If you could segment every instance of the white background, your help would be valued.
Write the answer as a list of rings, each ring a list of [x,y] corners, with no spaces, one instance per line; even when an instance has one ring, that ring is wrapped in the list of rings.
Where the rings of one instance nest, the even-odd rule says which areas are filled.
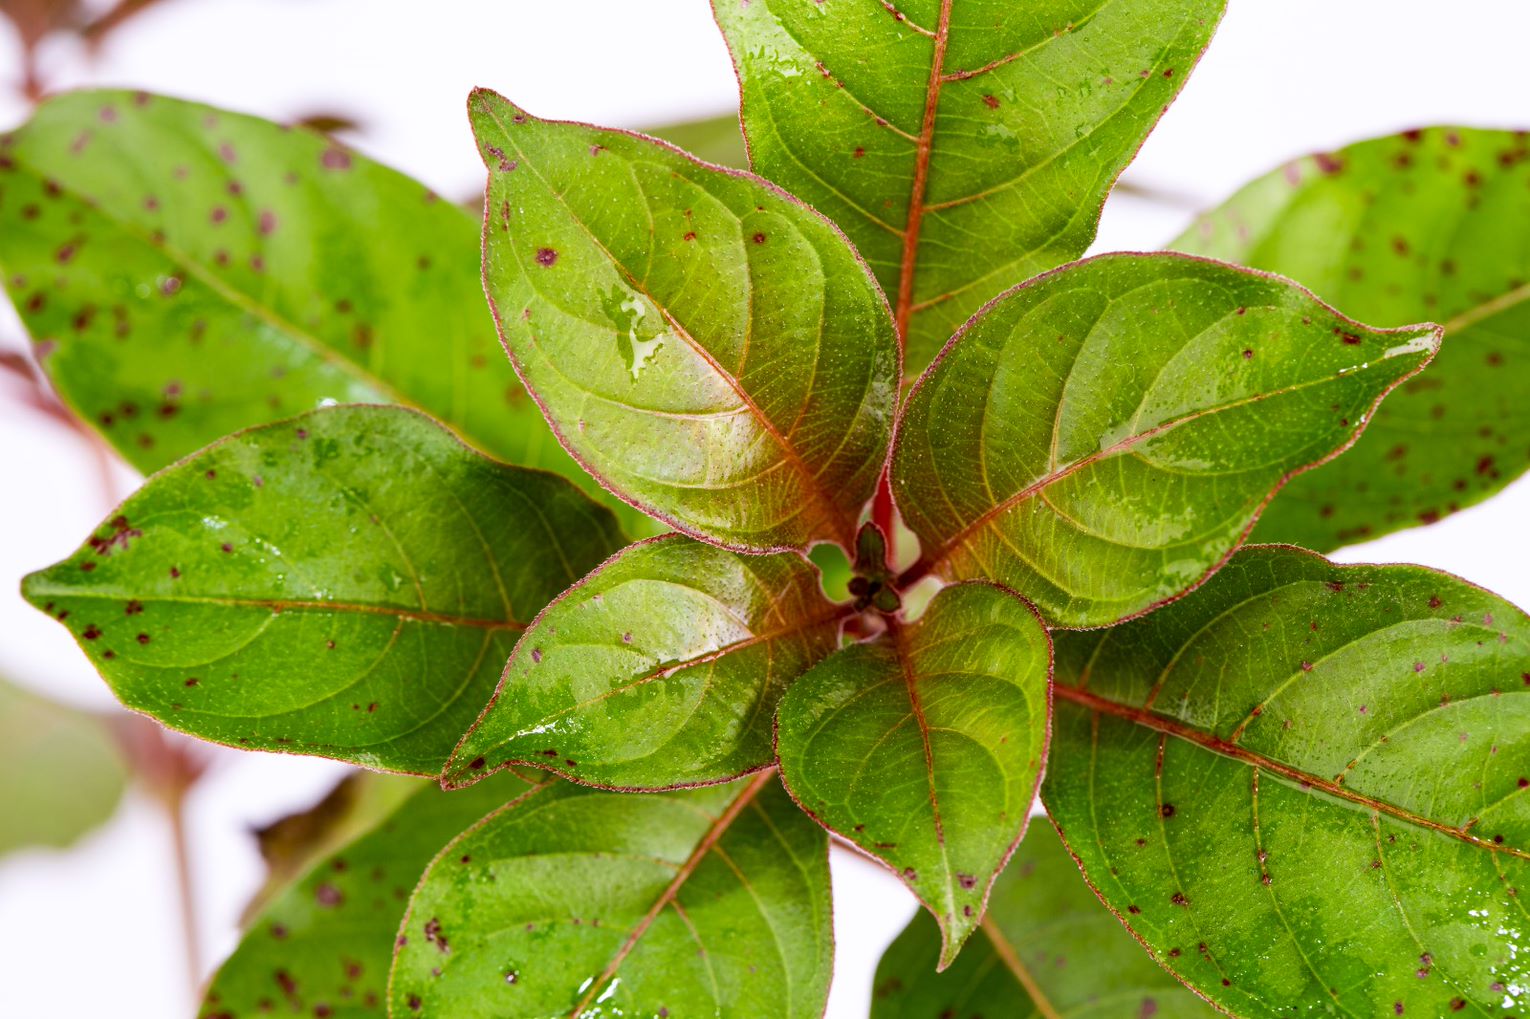
[[[167,0],[120,32],[92,65],[68,43],[49,48],[44,60],[56,86],[100,83],[149,88],[281,119],[333,108],[358,115],[366,128],[357,146],[455,197],[480,188],[481,174],[462,112],[470,86],[492,86],[539,114],[634,127],[733,109],[737,93],[726,51],[702,0]],[[1128,175],[1130,179],[1182,195],[1191,206],[1216,202],[1244,181],[1295,155],[1402,128],[1437,122],[1530,128],[1530,93],[1524,78],[1524,41],[1530,37],[1530,5],[1516,0],[1231,0],[1231,9],[1207,57]],[[8,1016],[177,1017],[194,1011],[179,949],[167,835],[148,801],[132,796],[114,822],[70,852],[22,854],[0,863],[0,959],[4,959],[3,1013]],[[60,699],[106,708],[110,696],[61,629],[25,606],[15,592],[17,578],[68,553],[110,507],[88,449],[8,400],[0,403],[0,671]],[[204,954],[212,966],[236,943],[236,917],[262,872],[247,830],[315,800],[342,770],[337,765],[299,758],[222,752],[190,805]],[[1416,562],[1447,569],[1530,606],[1522,525],[1530,515],[1530,486],[1523,481],[1492,502],[1444,521],[1347,551],[1343,560]],[[835,859],[839,976],[828,1013],[836,1019],[864,1016],[874,961],[913,909],[896,880],[846,854]],[[1179,231],[1189,212],[1121,198],[1108,207],[1097,250],[1157,248]],[[0,79],[19,66],[15,42],[0,25]],[[25,117],[23,103],[0,96],[0,130]],[[0,344],[17,345],[21,333],[7,308],[0,308]],[[126,495],[136,479],[120,470],[114,496]]]

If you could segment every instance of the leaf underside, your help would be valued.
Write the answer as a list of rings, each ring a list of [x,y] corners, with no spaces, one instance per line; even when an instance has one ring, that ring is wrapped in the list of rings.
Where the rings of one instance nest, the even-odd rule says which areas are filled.
[[[238,947],[214,975],[198,1015],[203,1019],[242,1019],[272,1012],[324,1016],[330,1019],[380,1019],[387,1014],[387,979],[399,925],[413,887],[443,845],[487,814],[530,789],[530,784],[508,772],[468,792],[448,794],[423,783],[361,834],[315,859],[304,875],[269,902],[251,922]]]
[[[993,304],[956,336],[908,397],[892,461],[892,485],[904,519],[920,539],[926,569],[948,579],[989,578],[1033,599],[1051,624],[1072,627],[1104,625],[1144,612],[1196,584],[1241,542],[1268,498],[1288,477],[1345,449],[1386,392],[1428,362],[1438,342],[1438,326],[1379,331],[1349,321],[1287,281],[1184,255],[1107,255],[1073,265],[1017,288]]]
[[[279,420],[329,403],[398,402],[426,411],[483,449],[510,462],[555,470],[617,507],[633,534],[655,534],[653,523],[607,495],[558,447],[500,350],[482,298],[474,216],[406,177],[316,134],[199,104],[125,90],[63,94],[42,104],[27,125],[0,140],[0,276],[34,341],[41,364],[62,398],[134,467],[152,472],[238,429]]]
[[[1172,246],[1290,275],[1358,319],[1385,324],[1427,319],[1445,323],[1446,339],[1440,359],[1383,405],[1362,441],[1341,459],[1294,482],[1273,504],[1255,532],[1255,540],[1288,541],[1323,551],[1439,518],[1488,497],[1522,474],[1530,464],[1523,437],[1530,432],[1530,180],[1530,140],[1524,133],[1440,127],[1367,141],[1344,149],[1298,160],[1256,181],[1199,221]]]
[[[1004,288],[1081,256],[1093,239],[1105,195],[1189,75],[1222,15],[1224,0],[1046,0],[1018,5],[1000,0],[913,0],[895,5],[881,0],[713,0],[714,12],[728,40],[742,88],[742,110],[752,168],[814,205],[842,226],[868,261],[896,309],[908,346],[905,369],[911,376],[924,368],[957,327]]]
[[[492,815],[444,849],[410,901],[390,981],[392,1015],[459,1019],[498,1019],[503,1016],[779,1016],[785,1019],[817,1019],[826,1004],[832,952],[826,835],[799,812],[768,773],[725,786],[641,796],[614,794],[554,781]]]
[[[896,872],[939,921],[944,940],[940,963],[947,966],[979,922],[991,886],[1025,828],[1045,757],[1049,720],[1050,643],[1036,612],[1018,597],[993,585],[975,582],[943,588],[917,622],[895,628],[878,640],[846,647],[799,678],[783,698],[779,715],[778,748],[784,782],[798,803],[817,820]]]
[[[64,624],[123,702],[179,731],[242,748],[319,754],[379,769],[434,775],[487,699],[516,638],[545,603],[621,545],[614,517],[556,475],[500,465],[474,453],[429,419],[399,407],[338,407],[236,434],[155,476],[117,510],[73,556],[23,581],[26,599]]]
[[[772,763],[772,725],[779,696],[798,675],[838,647],[840,626],[849,611],[824,599],[818,571],[799,554],[745,556],[674,534],[629,547],[559,598],[520,639],[493,701],[449,761],[443,778],[449,786],[465,782],[512,762],[531,764],[589,784],[628,789],[654,789],[727,780]]]
[[[470,117],[490,176],[484,234],[484,286],[516,368],[566,447],[614,492],[693,535],[746,551],[784,550],[830,539],[847,548],[885,459],[897,382],[898,350],[886,304],[869,273],[831,223],[758,178],[709,166],[648,138],[574,124],[537,120],[494,93],[480,90],[470,99]]]
[[[1048,823],[1034,825],[995,885],[982,926],[948,970],[935,973],[941,950],[941,932],[930,917],[918,914],[882,956],[873,985],[871,1019],[1054,1019],[1061,1016],[1084,1016],[1093,1019],[1213,1019],[1218,1013],[1159,967],[1104,908],[1079,875],[1078,868]]]
[[[1152,616],[1100,634],[1058,634],[1055,750],[1043,792],[1050,813],[1097,891],[1158,959],[1192,987],[1234,1015],[1254,1017],[1317,1013],[1362,1017],[1515,1014],[1526,986],[1518,945],[1526,919],[1519,889],[1530,888],[1530,725],[1530,619],[1503,600],[1447,575],[1412,566],[1337,566],[1301,549],[1268,545],[1243,551],[1198,592]]]

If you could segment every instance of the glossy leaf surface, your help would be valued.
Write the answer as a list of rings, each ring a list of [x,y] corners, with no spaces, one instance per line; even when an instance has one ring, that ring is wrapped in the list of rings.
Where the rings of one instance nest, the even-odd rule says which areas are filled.
[[[399,925],[412,890],[441,847],[475,822],[534,787],[508,772],[469,791],[449,794],[425,783],[359,836],[317,859],[301,878],[269,903],[253,921],[235,951],[213,977],[199,1015],[204,1019],[256,1016],[273,1012],[322,1016],[332,1019],[380,1019],[387,1014],[387,980]]]
[[[330,755],[377,769],[435,774],[489,696],[515,640],[543,605],[621,544],[614,518],[556,475],[499,465],[467,449],[431,420],[399,407],[339,407],[237,434],[162,472],[124,503],[72,557],[23,581],[27,599],[65,624],[124,703],[184,732],[235,747]]]
[[[127,767],[105,719],[92,713],[54,703],[0,679],[0,855],[28,847],[65,848],[107,821],[115,812],[127,781]]]
[[[1373,140],[1294,162],[1249,185],[1196,224],[1173,246],[1287,274],[1362,321],[1391,325],[1424,319],[1445,323],[1446,339],[1440,360],[1383,406],[1363,441],[1344,458],[1295,482],[1271,507],[1255,537],[1326,550],[1438,518],[1496,493],[1530,466],[1525,438],[1530,432],[1530,241],[1530,141],[1523,132],[1433,128]]]
[[[797,553],[745,557],[677,534],[630,546],[553,603],[517,643],[494,699],[448,763],[445,776],[448,785],[470,781],[508,763],[532,764],[598,786],[652,789],[719,781],[768,765],[773,760],[772,733],[776,704],[792,680],[838,647],[840,626],[851,610],[823,598],[817,569]]]
[[[410,904],[394,965],[390,994],[393,1015],[462,1019],[546,1016],[698,1016],[815,1019],[823,1013],[830,975],[832,946],[826,836],[793,805],[769,772],[722,787],[642,796],[615,794],[558,782],[505,807],[452,843],[428,871]]]
[[[1034,600],[1050,623],[1066,626],[1104,625],[1146,610],[1196,584],[1241,542],[1271,494],[1291,475],[1336,454],[1352,442],[1382,396],[1429,360],[1438,342],[1437,326],[1375,331],[1344,318],[1290,282],[1180,255],[1119,255],[1088,260],[1026,284],[998,300],[959,334],[912,391],[899,430],[891,475],[899,509],[923,545],[924,568],[951,579],[988,577]]]
[[[1024,830],[1045,760],[1049,726],[1050,642],[1034,609],[1010,593],[984,582],[943,588],[916,623],[896,626],[876,641],[848,646],[801,677],[781,701],[778,744],[783,778],[795,799],[819,821],[898,873],[937,919],[945,938],[940,963],[947,966],[980,920],[992,883]]]
[[[1224,0],[1114,0],[1047,0],[1017,5],[999,0],[919,0],[895,5],[877,0],[712,0],[742,83],[744,124],[753,168],[814,205],[842,226],[874,269],[896,310],[908,344],[906,368],[911,375],[926,366],[953,331],[986,302],[1016,283],[1082,255],[1093,239],[1105,195],[1185,81],[1222,15]]]
[[[1054,820],[1098,891],[1163,964],[1232,1014],[1253,1017],[1325,1014],[1365,1017],[1517,1014],[1526,989],[1522,889],[1530,889],[1530,622],[1516,607],[1453,577],[1417,567],[1339,566],[1290,547],[1260,547],[1240,553],[1199,592],[1142,620],[1099,634],[1058,635],[1055,745],[1043,794]]]
[[[567,448],[621,496],[695,535],[746,550],[784,549],[832,539],[847,547],[884,462],[897,383],[897,348],[886,304],[867,270],[832,224],[760,179],[698,163],[682,153],[641,136],[533,118],[492,92],[479,90],[470,101],[470,116],[490,176],[484,243],[485,288],[516,368]]]
[[[62,397],[134,466],[151,472],[238,429],[288,417],[331,402],[397,402],[423,409],[485,450],[514,463],[550,468],[605,496],[558,445],[504,358],[482,299],[475,217],[409,179],[317,134],[198,104],[143,93],[99,91],[66,94],[43,103],[29,123],[0,143],[0,270],[46,371]],[[639,514],[622,507],[628,528],[647,534]]]
[[[918,914],[887,950],[876,971],[870,1019],[1054,1019],[1065,1016],[1093,1019],[1211,1019],[1219,1014],[1157,965],[1100,903],[1079,875],[1078,868],[1049,824],[1039,818],[994,886],[983,924],[948,970],[936,973],[941,947],[941,933],[931,917]]]

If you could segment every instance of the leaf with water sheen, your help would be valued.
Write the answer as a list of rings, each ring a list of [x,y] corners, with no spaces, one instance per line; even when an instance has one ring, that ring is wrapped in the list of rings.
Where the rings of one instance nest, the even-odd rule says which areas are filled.
[[[104,717],[47,700],[0,679],[0,799],[0,855],[36,845],[63,849],[107,821],[114,814],[128,779],[128,768]]]
[[[442,1019],[498,1019],[505,1016],[699,1016],[816,1019],[823,1013],[830,979],[832,944],[826,835],[796,809],[770,772],[721,787],[640,796],[622,795],[556,781],[502,808],[447,847],[426,874],[408,907],[391,978],[392,1015]]]
[[[232,432],[332,403],[395,402],[423,409],[484,450],[511,462],[554,469],[618,506],[557,445],[499,349],[482,296],[475,217],[408,178],[314,133],[194,103],[126,91],[89,91],[50,98],[24,127],[0,140],[0,275],[37,346],[40,361],[61,397],[136,467],[152,472]],[[636,533],[654,533],[630,507],[621,506],[625,524]]]
[[[151,478],[71,557],[24,580],[26,599],[67,626],[123,703],[183,732],[235,747],[320,754],[380,769],[435,775],[490,694],[516,638],[542,606],[621,545],[614,517],[556,475],[501,465],[472,452],[427,417],[402,408],[341,406],[236,434]]]
[[[492,702],[454,754],[444,773],[448,786],[470,781],[509,763],[531,764],[588,784],[625,789],[652,789],[722,781],[771,764],[774,710],[788,683],[839,646],[840,626],[853,610],[825,600],[818,571],[797,552],[749,557],[675,534],[630,546],[551,604],[519,640]]]
[[[884,463],[898,381],[898,351],[887,306],[869,273],[839,232],[814,211],[758,178],[701,164],[668,146],[637,135],[533,118],[493,92],[478,90],[470,101],[470,117],[490,176],[484,234],[484,280],[500,331],[519,373],[569,451],[623,498],[697,536],[746,551],[785,550],[829,539],[851,548],[856,525]]]
[[[899,329],[907,338],[906,371],[919,372],[960,324],[1005,288],[1082,255],[1093,239],[1105,195],[1185,81],[1221,17],[1225,0],[1046,0],[1017,4],[1003,0],[712,0],[742,84],[742,108],[752,167],[817,207],[842,226],[871,265],[897,310]]]
[[[1142,612],[1194,586],[1241,542],[1269,497],[1292,475],[1337,454],[1353,441],[1382,396],[1429,361],[1439,341],[1438,326],[1375,330],[1346,319],[1288,281],[1182,255],[1104,255],[1022,285],[996,301],[956,336],[909,395],[892,463],[892,484],[902,516],[922,542],[924,569],[950,579],[990,578],[1034,600],[1050,623],[1065,626],[1105,625]]]
[[[1255,539],[1292,542],[1323,551],[1438,518],[1491,496],[1530,467],[1525,438],[1530,432],[1530,224],[1530,139],[1524,132],[1439,128],[1406,132],[1295,161],[1249,185],[1190,229],[1172,246],[1290,275],[1364,322],[1395,323],[1428,319],[1446,324],[1442,358],[1383,405],[1362,442],[1337,462],[1296,481],[1273,503],[1255,533]]]
[[[442,846],[489,813],[534,787],[508,772],[467,792],[449,793],[416,781],[414,791],[355,837],[316,859],[306,873],[259,912],[232,954],[215,973],[198,1014],[203,1019],[241,1019],[276,1012],[344,1019],[380,1019],[387,1014],[387,981],[396,936],[411,892]]]
[[[1166,967],[1232,1014],[1256,1018],[1318,1013],[1359,1017],[1517,1014],[1526,983],[1523,943],[1526,920],[1521,890],[1530,888],[1530,621],[1519,609],[1456,578],[1414,566],[1340,566],[1290,547],[1258,547],[1240,553],[1201,590],[1155,614],[1101,634],[1058,634],[1054,753],[1043,792],[1050,814],[1101,896]]]
[[[926,915],[917,915],[882,956],[873,985],[871,1019],[1057,1019],[1062,1016],[1108,1019],[1211,1019],[1219,1014],[1160,968],[1106,910],[1080,877],[1078,868],[1048,823],[1035,824],[994,886],[983,923],[956,961],[943,973],[935,972],[942,948],[939,927]]]
[[[1050,643],[1039,617],[1025,601],[991,584],[976,582],[943,588],[916,623],[896,625],[881,639],[850,646],[813,668],[789,689],[780,707],[778,745],[783,778],[796,801],[819,821],[896,872],[938,920],[944,937],[940,965],[948,966],[979,921],[993,882],[1025,828],[1045,758],[1049,724]]]

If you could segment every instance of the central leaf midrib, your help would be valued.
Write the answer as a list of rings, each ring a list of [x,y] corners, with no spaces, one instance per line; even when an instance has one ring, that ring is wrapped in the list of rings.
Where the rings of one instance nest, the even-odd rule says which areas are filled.
[[[1264,754],[1220,738],[1212,733],[1150,710],[1123,703],[1076,687],[1058,684],[1054,688],[1054,696],[1074,703],[1088,710],[1109,715],[1161,734],[1171,736],[1227,759],[1269,772],[1296,783],[1306,792],[1316,790],[1425,830],[1449,837],[1487,851],[1530,861],[1530,852],[1505,844],[1500,844],[1474,836],[1470,832],[1352,789]]]
[[[528,624],[517,620],[502,620],[462,616],[422,609],[413,609],[370,603],[295,599],[229,598],[213,596],[140,596],[139,599],[155,604],[188,605],[208,605],[217,607],[261,609],[276,614],[288,611],[334,612],[352,614],[368,614],[432,624],[495,630],[525,630]],[[65,586],[50,587],[39,585],[28,589],[29,597],[50,596],[61,598],[118,602],[128,600],[129,594],[85,591]]]
[[[1277,389],[1256,393],[1243,399],[1190,412],[1123,438],[1113,445],[1053,470],[984,511],[941,544],[927,562],[932,567],[939,564],[965,543],[969,536],[1005,513],[1060,481],[1089,466],[1129,451],[1140,443],[1159,437],[1203,417],[1221,413],[1313,387],[1358,376],[1360,371],[1347,375],[1333,375],[1301,382]],[[1383,363],[1387,359],[1381,358],[1376,363]]]
[[[775,768],[768,768],[752,779],[707,828],[673,879],[629,933],[600,975],[592,981],[584,995],[569,1014],[569,1019],[579,1019],[613,979],[628,956],[664,909],[676,901],[680,891],[706,856],[712,851],[746,808],[775,776]]]

